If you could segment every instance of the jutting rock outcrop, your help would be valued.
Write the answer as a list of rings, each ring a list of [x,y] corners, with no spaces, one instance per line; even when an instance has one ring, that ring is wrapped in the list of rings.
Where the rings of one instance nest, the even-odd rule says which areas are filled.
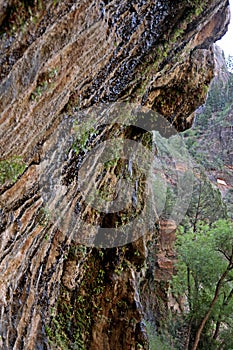
[[[229,19],[228,1],[211,0],[207,1],[117,1],[73,1],[36,0],[24,1],[0,1],[0,123],[0,233],[0,349],[76,349],[131,350],[148,349],[148,341],[144,322],[144,318],[158,317],[156,305],[156,287],[149,293],[150,283],[144,289],[140,287],[149,276],[155,274],[156,265],[147,265],[148,252],[154,247],[159,226],[155,207],[154,220],[154,230],[127,245],[108,248],[83,245],[71,235],[72,227],[58,226],[46,202],[46,188],[55,175],[52,167],[48,172],[48,181],[41,181],[41,170],[48,162],[60,164],[63,181],[58,197],[69,204],[63,209],[66,217],[75,216],[77,225],[84,216],[88,218],[88,223],[101,222],[103,227],[110,228],[114,216],[104,217],[82,206],[84,201],[76,191],[77,176],[76,171],[87,155],[88,147],[96,142],[114,138],[116,134],[126,139],[136,139],[152,150],[151,136],[139,128],[127,127],[122,128],[116,123],[89,131],[83,130],[78,143],[69,146],[63,159],[58,156],[58,148],[64,151],[69,134],[62,133],[64,123],[69,123],[80,112],[97,105],[118,102],[130,102],[150,109],[167,119],[179,132],[191,126],[195,109],[204,102],[209,84],[213,76],[214,64],[212,44],[225,33]],[[102,179],[96,179],[99,187],[108,184],[108,194],[115,177],[124,173],[125,165],[123,161],[108,164]],[[142,189],[137,198],[137,203],[143,200],[143,179],[138,180],[136,170],[130,171],[130,161],[126,164],[137,186]],[[133,201],[130,210],[137,216],[137,209]],[[153,315],[148,315],[148,304],[152,305]],[[58,147],[47,153],[52,144]],[[122,216],[117,222],[122,225]],[[53,202],[56,208],[56,196]],[[48,153],[50,158],[45,162]]]

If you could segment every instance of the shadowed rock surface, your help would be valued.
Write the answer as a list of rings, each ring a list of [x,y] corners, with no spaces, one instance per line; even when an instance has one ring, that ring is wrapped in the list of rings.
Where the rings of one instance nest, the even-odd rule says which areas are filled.
[[[212,44],[225,33],[229,19],[228,1],[165,1],[91,1],[0,1],[1,36],[0,41],[0,123],[0,161],[1,171],[0,186],[0,349],[76,349],[131,350],[148,349],[148,342],[143,318],[149,319],[149,303],[155,320],[161,313],[157,301],[164,289],[147,283],[144,289],[139,286],[156,275],[157,264],[147,264],[148,251],[155,248],[158,229],[156,210],[153,214],[154,229],[124,247],[98,248],[83,245],[74,237],[74,233],[85,235],[89,232],[74,230],[84,216],[89,224],[97,223],[107,228],[123,219],[104,216],[82,207],[84,201],[76,191],[77,179],[76,170],[85,159],[88,147],[116,136],[142,142],[154,153],[151,137],[135,128],[103,126],[103,122],[93,124],[94,131],[87,134],[83,147],[72,144],[66,149],[66,140],[71,135],[62,135],[63,125],[76,120],[81,124],[79,113],[99,103],[120,102],[132,102],[151,109],[168,119],[178,131],[184,130],[192,124],[193,112],[205,99],[208,86],[213,76],[214,62]],[[77,215],[77,224],[65,227],[58,225],[46,202],[46,183],[43,179],[43,169],[48,169],[48,182],[57,178],[53,168],[42,168],[47,164],[60,164],[63,181],[62,189],[53,200],[54,205],[64,199],[69,205],[62,207],[62,214],[67,218]],[[126,165],[119,161],[109,166],[102,178],[96,181],[100,190],[106,183],[108,193],[119,175],[124,174]],[[138,186],[142,189],[137,198],[138,202],[143,202],[143,178]],[[136,187],[137,173],[131,169],[128,163],[128,168]],[[134,211],[133,200],[127,211],[137,216],[138,205]],[[60,159],[54,145],[67,153]],[[157,258],[161,269],[163,265],[161,260],[164,255]],[[45,162],[47,153],[51,158]]]

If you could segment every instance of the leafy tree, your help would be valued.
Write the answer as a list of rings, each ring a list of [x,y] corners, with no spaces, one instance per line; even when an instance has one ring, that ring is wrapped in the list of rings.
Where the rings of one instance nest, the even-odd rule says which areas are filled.
[[[166,333],[158,334],[158,333],[155,328],[151,323],[147,322],[146,324],[147,334],[148,334],[150,350],[166,350],[168,349],[173,350],[177,350],[177,349],[174,344],[174,340],[170,335]]]
[[[210,181],[205,174],[201,171],[197,171],[193,178],[193,191],[191,201],[184,220],[183,221],[182,225],[187,228],[192,228],[194,232],[196,231],[198,222],[200,221],[204,221],[207,223],[212,223],[218,219],[227,217],[226,208],[222,201],[221,194],[219,190],[214,188]]]
[[[193,228],[186,231],[181,229],[177,240],[176,247],[178,255],[177,270],[177,274],[173,277],[172,286],[172,292],[176,297],[185,296],[183,308],[183,315],[184,323],[188,324],[188,328],[185,349],[189,349],[193,350],[200,349],[219,349],[220,344],[222,349],[229,350],[226,340],[230,337],[233,331],[233,321],[232,317],[233,297],[233,222],[229,220],[223,220],[221,219],[211,225],[202,222],[198,222],[195,232]]]
[[[200,349],[207,350],[233,350],[233,222],[227,219],[227,212],[226,207],[222,202],[220,191],[213,186],[211,182],[217,169],[222,171],[223,175],[226,171],[225,165],[232,165],[232,160],[230,156],[232,148],[232,139],[231,134],[232,130],[233,90],[233,74],[225,70],[214,79],[211,85],[205,105],[197,111],[194,127],[183,134],[185,143],[196,164],[193,179],[193,195],[185,218],[182,223],[178,236],[176,246],[177,257],[176,274],[173,278],[171,286],[171,293],[178,301],[180,312],[172,313],[173,327],[169,327],[172,337],[176,337],[176,343],[179,349],[192,350]],[[230,189],[224,199],[228,207],[228,214],[232,212],[232,193]]]
[[[224,199],[225,202],[227,206],[228,211],[228,215],[232,220],[233,218],[233,188],[231,188],[226,195]]]

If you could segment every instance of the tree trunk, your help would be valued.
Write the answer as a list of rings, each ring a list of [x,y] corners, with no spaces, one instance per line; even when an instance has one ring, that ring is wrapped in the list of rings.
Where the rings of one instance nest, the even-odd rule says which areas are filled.
[[[219,294],[223,285],[225,279],[231,267],[231,264],[230,264],[224,273],[223,273],[216,286],[214,297],[210,305],[208,310],[203,318],[199,327],[197,331],[192,349],[192,350],[196,350],[198,346],[203,329],[204,328],[206,323],[208,320],[213,309],[213,308],[218,300],[219,296]]]
[[[193,318],[191,316],[191,318],[188,325],[188,330],[185,343],[185,349],[183,350],[189,350],[190,338],[191,333],[192,325]]]
[[[213,336],[213,339],[217,340],[219,333],[220,328],[222,320],[222,316],[224,312],[224,308],[230,303],[233,296],[233,289],[232,289],[227,297],[224,301],[220,311],[219,314],[218,320],[216,324],[216,328]]]

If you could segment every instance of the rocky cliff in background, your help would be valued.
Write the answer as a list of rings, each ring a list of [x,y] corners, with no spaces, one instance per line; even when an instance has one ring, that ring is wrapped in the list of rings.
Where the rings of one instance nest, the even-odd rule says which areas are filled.
[[[170,246],[160,248],[162,253],[154,265],[154,250],[157,246],[158,221],[155,213],[154,230],[133,242],[121,247],[103,249],[78,244],[69,233],[70,227],[60,230],[51,218],[51,214],[42,195],[44,182],[39,179],[44,155],[54,140],[57,131],[65,120],[72,120],[76,113],[99,103],[122,102],[128,101],[150,108],[166,118],[181,132],[192,124],[193,112],[205,99],[208,86],[213,76],[214,64],[212,44],[225,33],[229,19],[228,1],[166,1],[42,1],[0,1],[1,38],[0,43],[0,98],[1,122],[0,165],[1,169],[0,226],[1,233],[0,240],[0,349],[129,349],[148,349],[148,342],[143,318],[155,323],[163,310],[160,304],[166,301],[164,282],[159,284],[157,266],[163,267],[164,251],[170,251]],[[64,159],[64,198],[69,202],[76,202],[64,214],[71,215],[86,215],[90,222],[106,219],[81,208],[82,200],[75,192],[75,167],[85,158],[86,150],[70,150],[69,159]],[[117,123],[111,128],[107,127],[87,135],[85,144],[105,139],[106,135],[111,138],[118,132],[129,139],[138,138],[151,149],[151,138],[144,137],[143,132],[130,128],[118,130]],[[103,181],[114,178],[114,171],[123,172],[124,166],[118,162],[110,165],[111,178],[105,173]]]
[[[184,132],[185,141],[189,150],[193,157],[199,164],[207,175],[212,184],[220,190],[224,201],[228,207],[228,214],[232,218],[232,202],[233,180],[233,148],[232,144],[233,126],[233,107],[232,103],[233,87],[233,76],[232,72],[228,70],[224,55],[221,49],[216,44],[214,48],[216,73],[214,78],[211,83],[208,93],[208,97],[205,104],[198,109],[196,113],[195,123],[191,129]]]

